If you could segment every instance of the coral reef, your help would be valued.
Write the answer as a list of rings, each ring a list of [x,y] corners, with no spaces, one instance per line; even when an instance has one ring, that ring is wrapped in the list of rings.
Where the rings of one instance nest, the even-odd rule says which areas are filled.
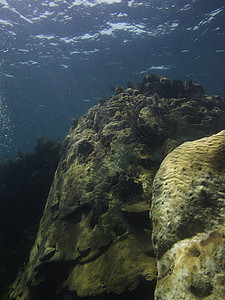
[[[152,240],[157,259],[158,279],[155,294],[156,299],[225,299],[225,289],[224,285],[225,279],[224,267],[225,255],[225,153],[225,130],[215,135],[191,142],[184,143],[169,154],[162,163],[154,179],[151,217],[152,215],[153,229]]]
[[[74,120],[70,131],[63,144],[62,156],[56,172],[36,239],[24,271],[18,274],[17,280],[11,286],[8,294],[4,299],[30,300],[49,299],[75,300],[80,299],[133,299],[153,299],[155,283],[157,278],[156,260],[151,239],[152,225],[148,216],[150,209],[153,179],[163,159],[176,147],[185,141],[197,139],[217,132],[225,128],[225,99],[211,95],[205,95],[202,87],[191,82],[182,83],[179,79],[171,83],[167,78],[149,74],[134,88],[120,89],[116,95],[101,101],[78,120]],[[157,259],[163,254],[162,249],[154,244]],[[165,250],[171,246],[166,244]]]

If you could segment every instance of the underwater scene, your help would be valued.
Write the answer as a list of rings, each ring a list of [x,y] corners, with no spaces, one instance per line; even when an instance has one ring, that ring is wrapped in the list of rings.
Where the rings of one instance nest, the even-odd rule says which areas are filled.
[[[51,0],[0,0],[0,292],[0,300],[116,300],[225,299],[225,33],[225,0]]]

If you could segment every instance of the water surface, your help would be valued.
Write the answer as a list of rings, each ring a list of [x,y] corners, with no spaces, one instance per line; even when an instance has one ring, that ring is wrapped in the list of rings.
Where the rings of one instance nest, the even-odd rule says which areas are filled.
[[[155,73],[173,79],[192,80],[202,85],[207,93],[225,95],[224,75],[225,65],[225,0],[173,0],[131,1],[114,0],[72,1],[58,0],[52,1],[30,0],[0,0],[0,122],[1,129],[0,138],[0,156],[7,154],[12,155],[18,151],[31,151],[34,145],[36,134],[44,135],[49,134],[51,138],[59,137],[63,139],[69,130],[72,118],[78,118],[97,103],[96,99],[109,96],[112,92],[110,88],[118,84],[126,86],[127,81],[139,82],[146,73]]]

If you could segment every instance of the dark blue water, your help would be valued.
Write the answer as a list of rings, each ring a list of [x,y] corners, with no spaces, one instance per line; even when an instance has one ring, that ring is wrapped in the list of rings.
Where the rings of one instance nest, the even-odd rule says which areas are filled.
[[[71,124],[71,118],[78,118],[92,106],[97,104],[97,99],[106,97],[112,94],[110,87],[119,84],[125,86],[128,80],[139,82],[146,73],[155,73],[173,79],[192,80],[202,85],[207,93],[225,95],[225,0],[154,0],[148,1],[96,0],[92,1],[64,0],[43,1],[39,0],[0,0],[0,127],[0,156],[6,154],[13,155],[18,151],[31,151],[35,143],[35,134],[64,138]]]

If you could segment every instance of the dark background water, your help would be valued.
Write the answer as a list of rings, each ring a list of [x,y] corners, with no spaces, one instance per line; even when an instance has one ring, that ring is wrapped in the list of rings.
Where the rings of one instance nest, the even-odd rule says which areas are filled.
[[[75,1],[57,0],[50,1],[34,0],[0,0],[0,124],[1,128],[0,139],[0,156],[13,155],[18,151],[30,151],[34,148],[36,134],[64,139],[71,124],[71,118],[78,118],[92,106],[97,104],[97,99],[106,97],[112,94],[111,87],[119,84],[125,86],[128,80],[139,82],[146,73],[155,73],[173,79],[191,80],[202,85],[208,94],[225,95],[225,0],[179,0],[125,1],[115,0]]]

